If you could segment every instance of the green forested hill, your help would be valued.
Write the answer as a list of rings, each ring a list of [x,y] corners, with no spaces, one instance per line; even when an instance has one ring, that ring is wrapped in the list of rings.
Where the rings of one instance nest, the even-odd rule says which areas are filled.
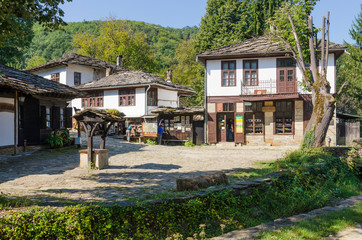
[[[80,33],[89,33],[97,35],[99,34],[99,28],[102,23],[101,21],[85,21],[81,22],[73,22],[64,27],[63,31],[46,32],[40,25],[36,24],[33,27],[34,37],[29,48],[24,51],[24,64],[28,60],[35,56],[39,56],[44,58],[47,61],[61,57],[68,53],[76,50],[72,44],[72,39],[75,34]],[[181,40],[189,38],[197,33],[198,29],[197,27],[187,27],[180,29],[167,27],[163,27],[158,25],[135,21],[126,21],[127,25],[131,28],[133,32],[142,32],[146,34],[148,43],[153,51],[159,67],[159,72],[169,67],[175,63],[174,57],[176,49]]]

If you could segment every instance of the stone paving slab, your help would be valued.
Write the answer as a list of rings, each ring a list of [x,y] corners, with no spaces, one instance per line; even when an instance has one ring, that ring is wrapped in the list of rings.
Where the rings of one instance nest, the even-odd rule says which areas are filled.
[[[362,201],[362,195],[358,195],[360,196],[355,196],[342,201],[338,205],[334,207],[329,206],[318,209],[313,210],[305,214],[301,214],[293,216],[286,218],[279,219],[253,227],[245,229],[232,231],[230,232],[211,239],[213,240],[229,240],[252,239],[256,238],[262,231],[276,230],[283,227],[290,226],[295,224],[299,221],[305,219],[318,215],[327,213],[329,212],[341,210],[345,208],[350,207],[357,204]],[[349,229],[336,235],[336,238],[330,238],[333,239],[355,239],[350,237],[360,237],[358,239],[362,239],[362,235],[360,230],[353,228],[354,229]]]
[[[196,147],[147,145],[127,142],[116,138],[107,138],[106,148],[110,149],[109,156],[110,167],[100,170],[89,170],[79,168],[79,152],[75,147],[69,147],[57,150],[43,150],[22,154],[18,156],[0,155],[0,191],[11,196],[24,196],[54,204],[66,202],[107,202],[120,204],[136,197],[144,197],[162,192],[176,191],[176,179],[180,177],[192,177],[217,171],[226,171],[240,169],[251,170],[257,168],[256,163],[271,161],[281,157],[287,151],[295,149],[298,147],[234,147],[206,146]],[[96,149],[100,141],[100,137],[95,137],[94,145]],[[85,137],[81,143],[86,145]]]

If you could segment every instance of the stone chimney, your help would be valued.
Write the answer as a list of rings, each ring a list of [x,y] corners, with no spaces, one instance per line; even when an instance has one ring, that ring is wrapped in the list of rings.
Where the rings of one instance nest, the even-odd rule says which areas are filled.
[[[117,55],[117,66],[121,67],[122,69],[123,67],[122,55]]]
[[[111,74],[112,70],[109,66],[107,69],[106,67],[106,76],[110,76]]]
[[[167,72],[167,80],[166,78],[167,82],[172,82],[172,69],[168,69]]]

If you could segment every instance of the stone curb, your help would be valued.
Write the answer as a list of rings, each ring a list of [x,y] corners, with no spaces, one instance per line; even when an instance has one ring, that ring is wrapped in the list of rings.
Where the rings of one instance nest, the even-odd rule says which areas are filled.
[[[287,218],[277,219],[273,221],[253,227],[241,230],[237,230],[221,235],[222,236],[212,238],[212,240],[225,240],[252,239],[256,237],[263,231],[274,230],[278,229],[282,227],[289,226],[296,224],[299,220],[307,219],[314,216],[327,213],[329,212],[341,210],[352,206],[357,204],[362,201],[362,195],[359,195],[340,201],[338,206],[333,207],[329,206],[318,209],[313,210],[308,213],[304,214],[295,215]]]

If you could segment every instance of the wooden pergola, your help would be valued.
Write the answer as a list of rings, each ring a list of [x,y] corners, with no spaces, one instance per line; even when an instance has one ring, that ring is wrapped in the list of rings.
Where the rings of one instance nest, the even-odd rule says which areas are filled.
[[[100,134],[101,138],[100,149],[105,149],[105,144],[107,135],[110,128],[115,122],[119,122],[123,120],[124,113],[122,113],[118,116],[113,115],[104,110],[99,109],[95,109],[89,108],[76,113],[73,117],[79,122],[81,123],[86,133],[88,140],[88,146],[87,150],[88,156],[88,161],[92,161],[93,157],[93,137],[96,131]]]

